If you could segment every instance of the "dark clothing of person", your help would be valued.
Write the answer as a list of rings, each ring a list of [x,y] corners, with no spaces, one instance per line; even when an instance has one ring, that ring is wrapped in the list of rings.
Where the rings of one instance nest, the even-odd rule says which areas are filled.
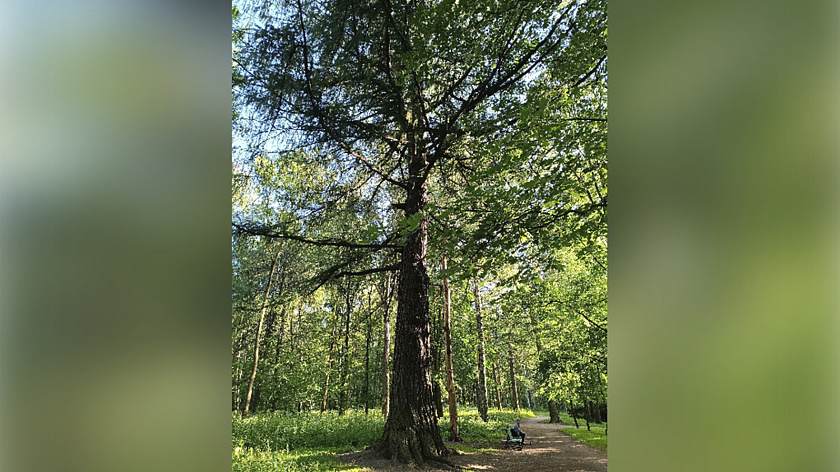
[[[521,437],[524,444],[525,434],[525,433],[521,431],[520,427],[518,423],[515,423],[511,431],[513,437]]]

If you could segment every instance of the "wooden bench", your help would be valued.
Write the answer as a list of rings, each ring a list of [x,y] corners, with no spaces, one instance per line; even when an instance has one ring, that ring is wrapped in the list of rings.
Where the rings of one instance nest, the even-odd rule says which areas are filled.
[[[513,436],[512,430],[509,426],[506,430],[506,435],[508,436],[504,440],[506,448],[511,449],[518,450],[522,450],[524,443],[522,437],[517,436]]]

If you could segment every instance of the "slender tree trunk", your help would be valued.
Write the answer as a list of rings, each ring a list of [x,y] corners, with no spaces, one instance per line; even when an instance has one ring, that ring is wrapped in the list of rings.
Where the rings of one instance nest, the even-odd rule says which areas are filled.
[[[449,453],[440,434],[435,411],[430,370],[431,348],[429,305],[429,279],[426,267],[427,221],[423,214],[427,201],[427,184],[425,178],[426,157],[417,141],[421,136],[414,132],[420,114],[414,111],[409,118],[412,128],[408,135],[410,160],[408,166],[409,181],[405,204],[405,213],[407,217],[420,214],[420,220],[416,229],[408,234],[402,250],[402,258],[399,276],[397,322],[396,327],[393,378],[391,389],[389,413],[378,448],[385,456],[403,463],[411,463],[422,466],[428,462],[443,462],[451,464],[446,457]]]
[[[387,418],[389,409],[390,377],[390,343],[391,339],[389,317],[391,303],[393,290],[393,275],[387,272],[383,274],[382,285],[382,290],[380,294],[382,300],[383,314],[383,357],[381,377],[382,390],[381,395],[381,405],[383,416]]]
[[[526,400],[528,403],[528,409],[536,409],[536,403],[532,392],[530,388],[526,384]],[[527,368],[527,365],[523,362],[522,366],[523,368],[523,376],[527,379],[529,384],[531,383],[531,377]]]
[[[578,420],[575,411],[573,404],[570,400],[569,402],[569,410],[573,418],[575,425],[576,428],[579,428]]]
[[[443,315],[443,304],[441,303],[436,317],[432,318],[431,330],[432,336],[432,379],[434,400],[438,418],[442,418],[444,415],[442,395],[440,384],[438,380],[440,378],[444,358],[442,346],[443,332],[441,328]],[[430,289],[430,300],[432,299]]]
[[[457,395],[455,387],[453,363],[452,358],[451,335],[451,293],[448,276],[443,276],[443,318],[445,357],[446,387],[448,394],[448,400],[450,424],[450,428],[449,441],[456,442],[461,442],[462,438],[460,437],[459,428],[457,406]],[[443,271],[447,271],[447,257],[445,253],[442,257],[441,267]]]
[[[242,351],[237,353],[237,363],[235,387],[235,402],[234,407],[235,411],[239,411],[240,407],[242,403],[241,392],[241,387],[242,377],[243,371],[240,365],[245,362],[246,358],[246,354]]]
[[[254,388],[253,401],[251,405],[251,409],[254,414],[258,413],[259,411],[259,403],[261,394],[261,390],[259,385],[255,385]]]
[[[590,421],[591,413],[590,402],[586,401],[584,401],[585,420],[586,422],[587,430],[591,431],[590,426]]]
[[[437,381],[433,381],[433,393],[435,406],[438,418],[442,418],[444,414],[443,411],[443,407],[442,394],[440,386]]]
[[[328,410],[328,406],[329,390],[331,373],[333,369],[334,360],[332,356],[332,353],[336,343],[335,340],[336,331],[334,327],[330,335],[330,345],[328,351],[328,366],[326,374],[321,411],[322,413]]]
[[[482,307],[478,280],[476,278],[474,289],[475,301],[476,327],[478,339],[477,349],[478,371],[478,382],[476,394],[476,403],[478,411],[482,420],[488,422],[488,406],[487,395],[486,372],[486,362],[482,315]]]
[[[514,358],[514,354],[512,342],[512,335],[509,330],[508,337],[508,355],[509,367],[511,382],[511,390],[513,406],[516,412],[520,410],[519,404],[517,384],[515,375]]]
[[[492,365],[492,373],[495,383],[495,390],[498,408],[499,410],[503,410],[503,404],[501,390],[501,381],[499,373],[495,361]]]
[[[366,416],[369,412],[369,397],[370,375],[370,348],[372,331],[371,320],[371,316],[372,312],[369,312],[367,322],[367,331],[365,351],[365,380],[363,392],[365,412]],[[370,306],[370,300],[368,304]]]
[[[345,293],[346,305],[345,321],[344,344],[343,352],[340,357],[341,361],[341,377],[339,385],[340,391],[339,412],[339,416],[343,416],[345,413],[349,386],[347,381],[350,357],[349,348],[349,341],[350,321],[352,309],[350,279],[348,279]]]
[[[282,249],[282,246],[278,251],[272,263],[262,304],[260,317],[256,333],[253,356],[253,366],[247,391],[245,404],[242,413],[242,418],[246,418],[249,408],[253,390],[254,383],[258,367],[259,355],[259,348],[261,335],[272,284],[274,275]]]

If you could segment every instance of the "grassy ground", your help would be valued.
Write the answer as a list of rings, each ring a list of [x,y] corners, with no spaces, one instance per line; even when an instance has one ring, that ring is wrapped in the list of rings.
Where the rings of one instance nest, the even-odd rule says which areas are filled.
[[[607,423],[590,423],[591,432],[585,428],[586,422],[583,418],[578,418],[578,425],[581,427],[577,429],[570,428],[564,429],[564,432],[572,436],[585,443],[602,450],[607,450],[607,438],[606,431]],[[559,415],[561,421],[567,424],[574,426],[575,422],[572,416],[564,412],[560,412]],[[548,415],[548,412],[536,412],[539,414]],[[548,418],[542,423],[549,423]]]
[[[567,434],[574,437],[579,440],[598,449],[607,451],[607,436],[604,429],[600,428],[594,428],[590,431],[583,428],[566,428],[561,431]]]
[[[377,441],[381,436],[384,426],[384,418],[379,411],[366,415],[361,411],[349,411],[340,418],[335,412],[306,414],[263,413],[243,419],[234,412],[232,416],[232,446],[233,472],[280,472],[291,471],[314,472],[338,470],[345,471],[358,471],[362,469],[337,462],[333,454],[363,449]],[[490,410],[488,423],[484,423],[474,409],[459,410],[459,424],[461,436],[465,441],[497,443],[504,434],[505,427],[516,419],[536,416],[528,410],[518,412]],[[439,419],[439,426],[444,439],[448,437],[449,424],[448,417]],[[457,449],[472,452],[485,450],[457,444]]]

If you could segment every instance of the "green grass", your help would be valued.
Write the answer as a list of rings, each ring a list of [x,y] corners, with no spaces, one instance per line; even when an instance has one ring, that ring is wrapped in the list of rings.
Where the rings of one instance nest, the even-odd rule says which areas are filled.
[[[583,428],[565,428],[561,431],[593,447],[606,451],[607,449],[607,436],[604,429],[598,428],[594,428],[590,431]]]
[[[380,439],[384,428],[384,418],[378,410],[367,415],[360,411],[349,411],[341,418],[335,412],[302,414],[282,413],[263,413],[243,419],[236,413],[232,413],[232,472],[315,472],[339,470],[344,471],[360,471],[360,468],[338,462],[333,454],[363,449]],[[475,409],[459,410],[459,426],[463,441],[497,444],[504,436],[506,427],[518,418],[526,418],[536,416],[528,410],[512,411],[489,410],[489,422],[483,423]],[[450,446],[465,452],[490,453],[491,449],[476,448],[460,444]],[[439,427],[443,436],[448,436],[449,423],[448,416],[439,419]]]
[[[266,451],[257,449],[236,447],[233,451],[232,460],[232,472],[303,472],[346,471],[350,472],[364,470],[359,467],[347,464],[343,464],[333,457],[332,454],[344,452],[348,452],[347,448],[305,448],[297,450]]]
[[[232,472],[284,472],[359,471],[363,469],[341,463],[332,455],[362,449],[380,439],[384,425],[384,419],[380,412],[372,412],[368,415],[355,411],[349,411],[340,418],[335,412],[306,414],[265,413],[251,416],[243,420],[236,412],[232,417]]]
[[[505,435],[506,428],[517,419],[523,418],[527,418],[536,416],[531,411],[522,409],[518,412],[511,410],[489,410],[487,423],[483,422],[475,409],[465,409],[458,412],[459,431],[464,441],[492,443],[498,443]],[[449,425],[448,414],[443,418],[439,418],[439,427],[444,437],[448,437]]]
[[[295,450],[306,448],[324,447],[328,448],[341,447],[356,449],[362,449],[372,444],[380,438],[384,427],[384,419],[380,412],[372,412],[368,415],[355,411],[349,411],[340,418],[335,412],[307,414],[295,414],[271,413],[250,416],[244,420],[234,413],[232,419],[232,431],[233,447],[251,448],[266,451]]]

